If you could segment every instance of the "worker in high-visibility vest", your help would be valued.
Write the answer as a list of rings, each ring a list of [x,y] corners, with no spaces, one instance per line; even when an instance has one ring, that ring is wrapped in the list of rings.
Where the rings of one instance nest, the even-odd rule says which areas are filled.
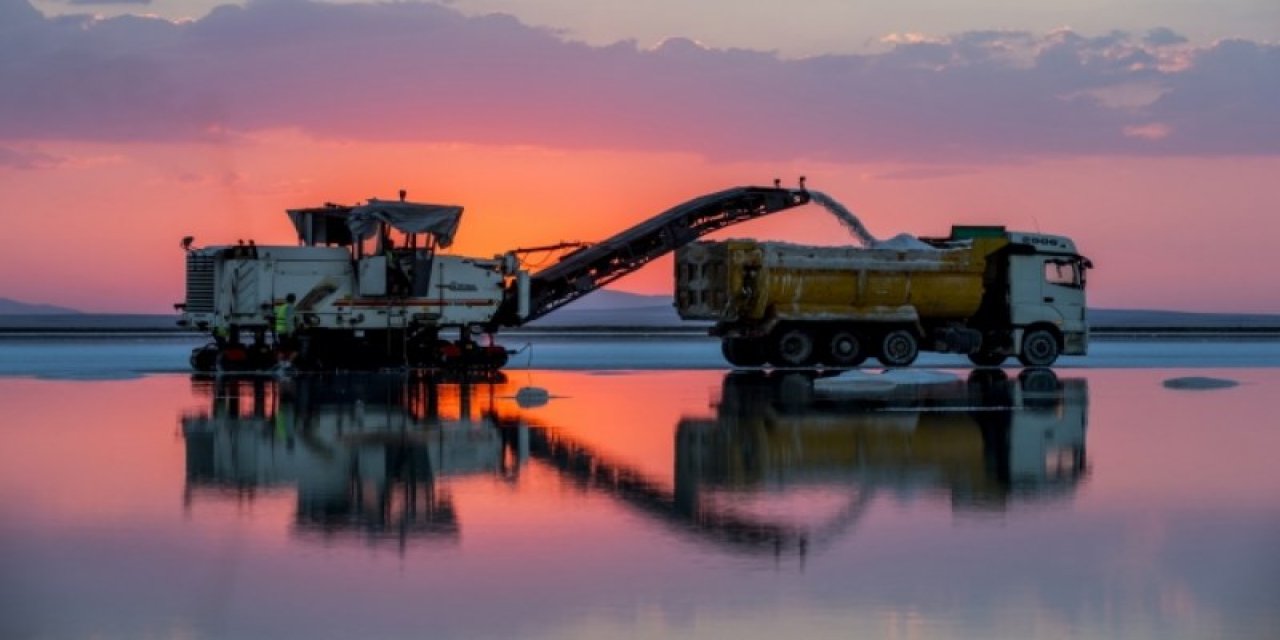
[[[280,350],[292,352],[294,348],[293,333],[295,316],[294,307],[296,296],[290,292],[284,302],[276,304],[274,308],[274,327],[277,338],[277,345]]]

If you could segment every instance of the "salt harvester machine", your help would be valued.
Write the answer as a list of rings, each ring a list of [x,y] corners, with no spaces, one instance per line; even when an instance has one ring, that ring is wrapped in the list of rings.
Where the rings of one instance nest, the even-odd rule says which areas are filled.
[[[808,203],[807,190],[782,188],[775,187],[737,187],[689,200],[598,243],[517,249],[489,259],[442,253],[455,239],[463,207],[407,202],[403,190],[399,200],[372,199],[358,206],[328,205],[287,211],[300,241],[296,246],[263,246],[252,242],[194,248],[186,237],[186,299],[174,306],[182,313],[178,324],[213,335],[213,342],[192,352],[191,363],[196,370],[248,370],[274,366],[283,347],[298,366],[315,369],[426,366],[500,368],[509,354],[492,339],[501,327],[517,327],[545,315],[636,270],[651,261],[720,228]],[[533,272],[522,268],[521,256],[531,252],[575,247],[549,267]],[[293,297],[292,309],[281,315],[290,339],[277,335],[277,308]]]

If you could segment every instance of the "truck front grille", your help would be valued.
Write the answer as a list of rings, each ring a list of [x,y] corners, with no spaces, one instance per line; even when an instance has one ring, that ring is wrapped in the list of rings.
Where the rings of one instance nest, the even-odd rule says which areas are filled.
[[[186,313],[214,313],[215,261],[214,256],[202,255],[188,252],[186,268]]]

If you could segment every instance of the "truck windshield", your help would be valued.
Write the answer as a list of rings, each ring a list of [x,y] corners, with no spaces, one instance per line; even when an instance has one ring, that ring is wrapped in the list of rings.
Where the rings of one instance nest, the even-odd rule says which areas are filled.
[[[1076,260],[1058,260],[1047,260],[1044,264],[1044,278],[1047,283],[1062,286],[1082,288],[1084,284],[1081,271]]]

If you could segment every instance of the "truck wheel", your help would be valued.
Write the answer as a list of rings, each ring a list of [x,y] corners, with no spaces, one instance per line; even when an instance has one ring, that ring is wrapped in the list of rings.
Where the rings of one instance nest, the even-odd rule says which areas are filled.
[[[815,351],[813,337],[810,332],[802,328],[797,327],[783,330],[777,334],[771,359],[771,363],[780,367],[803,367],[812,363]]]
[[[218,362],[219,350],[217,345],[209,344],[204,346],[193,349],[189,361],[192,368],[197,371],[202,372],[211,372],[215,370]]]
[[[215,369],[222,372],[241,372],[254,370],[258,368],[252,358],[253,352],[241,346],[233,345],[218,352]]]
[[[1036,329],[1027,332],[1023,337],[1021,351],[1018,356],[1019,361],[1026,367],[1047,367],[1052,365],[1056,360],[1059,354],[1058,342],[1053,333],[1045,329]]]
[[[823,362],[834,367],[856,367],[864,362],[869,356],[861,338],[852,331],[844,330],[836,330],[830,337],[827,343],[828,349]]]
[[[918,343],[915,337],[910,331],[899,329],[887,333],[882,340],[877,358],[885,367],[907,367],[915,361],[919,353]]]
[[[767,361],[765,350],[760,340],[743,338],[722,338],[722,353],[725,359],[731,364],[738,367],[754,367],[763,365]]]
[[[1049,368],[1025,368],[1018,376],[1018,381],[1022,391],[1033,393],[1053,393],[1059,389],[1059,380],[1056,374]]]
[[[1007,354],[1000,352],[978,351],[968,354],[968,357],[972,363],[980,367],[996,367],[1001,365],[1007,358]]]

